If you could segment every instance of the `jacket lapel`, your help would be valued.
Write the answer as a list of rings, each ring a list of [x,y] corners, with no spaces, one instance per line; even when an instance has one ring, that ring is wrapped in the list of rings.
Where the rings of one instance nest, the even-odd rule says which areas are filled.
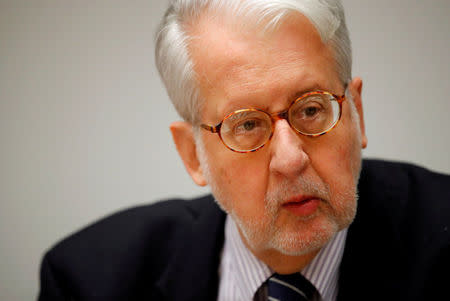
[[[389,176],[379,176],[383,172],[376,167],[379,166],[368,161],[364,161],[358,188],[359,195],[357,215],[354,221],[349,228],[343,257],[340,268],[338,300],[403,300],[398,294],[404,288],[402,272],[406,270],[399,258],[403,258],[406,254],[401,244],[402,238],[399,226],[405,207],[405,192],[398,177],[393,181],[386,180]]]
[[[179,239],[175,253],[162,276],[157,284],[163,295],[169,300],[185,301],[192,300],[215,300],[217,296],[219,277],[219,266],[224,238],[224,223],[226,214],[222,211],[213,200],[212,195],[197,201],[192,201],[189,205],[191,207],[194,220],[192,224],[184,229]]]

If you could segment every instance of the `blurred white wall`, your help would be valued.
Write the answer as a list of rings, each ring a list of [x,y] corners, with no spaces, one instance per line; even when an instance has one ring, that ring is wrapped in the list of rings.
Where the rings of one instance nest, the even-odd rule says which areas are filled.
[[[168,128],[170,122],[179,119],[171,106],[154,67],[153,56],[153,34],[166,6],[165,0],[92,0],[88,1],[38,0],[0,0],[0,299],[14,301],[35,299],[38,287],[38,266],[43,252],[59,239],[100,217],[122,208],[175,196],[189,197],[209,191],[195,186],[185,172],[173,146]],[[398,159],[417,163],[442,172],[450,173],[449,97],[450,2],[446,0],[421,1],[417,0],[344,0],[354,51],[354,74],[364,78],[364,105],[369,146],[364,153],[366,157]]]

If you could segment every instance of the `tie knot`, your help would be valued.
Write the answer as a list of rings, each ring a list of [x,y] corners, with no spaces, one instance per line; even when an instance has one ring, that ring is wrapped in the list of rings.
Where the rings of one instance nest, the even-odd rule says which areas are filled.
[[[268,300],[273,301],[277,300],[284,301],[291,301],[308,300],[306,301],[316,300],[319,293],[313,285],[304,277],[299,273],[292,274],[286,275],[282,275],[275,273],[269,278],[267,283],[268,291]]]

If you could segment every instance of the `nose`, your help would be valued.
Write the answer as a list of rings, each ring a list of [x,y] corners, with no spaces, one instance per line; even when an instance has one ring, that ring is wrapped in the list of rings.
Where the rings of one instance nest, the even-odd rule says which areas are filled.
[[[290,126],[286,120],[278,120],[275,124],[272,140],[270,144],[271,150],[271,159],[269,168],[272,173],[278,174],[287,177],[294,177],[299,175],[305,168],[309,162],[309,158],[303,148],[303,141],[295,131]]]

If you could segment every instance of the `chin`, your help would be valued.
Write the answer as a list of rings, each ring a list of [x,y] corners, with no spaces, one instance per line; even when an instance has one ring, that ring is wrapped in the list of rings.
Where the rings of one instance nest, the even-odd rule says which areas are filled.
[[[256,251],[265,251],[274,250],[284,255],[293,256],[302,256],[319,250],[325,246],[338,232],[348,227],[354,219],[356,208],[347,204],[348,206],[344,212],[346,213],[337,217],[326,210],[320,212],[308,219],[298,219],[294,222],[289,224],[278,225],[274,222],[262,223],[258,225],[246,223],[242,223],[242,221],[238,221],[238,225],[251,248]],[[259,229],[257,232],[253,229]]]
[[[268,247],[277,251],[285,255],[294,256],[302,256],[319,250],[327,244],[337,232],[341,230],[341,227],[335,221],[331,221],[326,219],[317,217],[297,226],[296,229],[276,229],[274,234],[269,242]]]

